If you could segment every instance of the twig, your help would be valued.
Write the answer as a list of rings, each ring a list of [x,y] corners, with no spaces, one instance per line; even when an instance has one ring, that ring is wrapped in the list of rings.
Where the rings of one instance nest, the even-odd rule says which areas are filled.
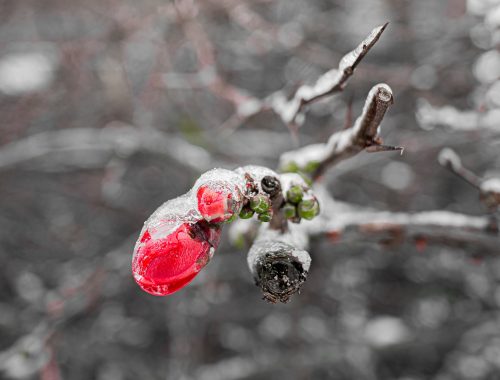
[[[304,85],[299,87],[295,93],[290,99],[283,90],[278,91],[270,95],[260,102],[255,99],[250,99],[249,103],[252,107],[245,107],[245,103],[242,103],[242,110],[246,111],[237,110],[236,114],[229,119],[232,121],[224,123],[228,126],[236,127],[237,124],[266,110],[273,110],[289,128],[302,124],[304,117],[303,113],[306,106],[334,93],[342,91],[345,87],[348,80],[353,74],[357,66],[379,39],[389,23],[387,23],[372,30],[370,34],[352,51],[345,55],[341,60],[338,67],[327,72],[317,79],[314,85]]]
[[[290,225],[288,231],[284,232],[273,229],[266,224],[262,224],[257,237],[249,251],[247,259],[250,270],[253,275],[257,285],[262,289],[264,299],[273,303],[280,302],[287,303],[291,296],[300,290],[301,285],[305,282],[309,269],[311,260],[308,252],[304,250],[308,243],[308,235],[296,225]]]
[[[470,184],[477,189],[481,188],[480,187],[480,178],[470,171],[463,166],[461,160],[457,154],[453,150],[449,148],[444,148],[440,153],[438,159],[439,163],[464,180]]]
[[[362,115],[357,119],[352,128],[339,131],[335,133],[331,136],[326,144],[314,144],[306,146],[296,150],[284,153],[280,158],[280,168],[284,171],[302,171],[311,174],[313,179],[320,177],[326,170],[330,166],[355,155],[365,149],[369,152],[374,152],[396,150],[401,150],[404,148],[382,145],[382,140],[378,134],[380,124],[388,108],[393,102],[393,97],[391,89],[385,84],[378,84],[372,88],[366,100]]]
[[[438,159],[440,163],[462,179],[473,186],[475,188],[479,190],[481,200],[488,208],[492,212],[496,211],[500,205],[500,178],[495,178],[483,179],[476,175],[476,174],[464,167],[459,156],[450,148],[444,148],[440,153]]]
[[[452,106],[437,107],[433,106],[424,99],[420,99],[418,103],[416,115],[418,121],[422,128],[428,130],[438,126],[443,126],[456,131],[473,132],[480,130],[489,130],[493,132],[498,131],[498,120],[500,113],[500,109],[492,109],[482,112],[471,110],[460,110]]]
[[[139,129],[126,124],[115,122],[101,129],[79,128],[39,133],[0,147],[0,171],[26,163],[33,162],[39,163],[39,160],[57,154],[57,166],[52,161],[49,170],[57,170],[59,165],[64,168],[72,167],[85,168],[103,167],[107,164],[113,155],[121,157],[129,156],[138,151],[144,151],[159,154],[166,155],[180,164],[197,171],[210,168],[214,166],[209,154],[202,148],[189,144],[183,139],[172,136],[166,135],[152,128]]]
[[[327,72],[320,77],[313,86],[306,85],[299,87],[292,99],[287,102],[283,97],[283,93],[281,92],[271,95],[269,102],[272,108],[281,118],[287,124],[295,123],[298,117],[302,112],[304,107],[324,97],[343,90],[348,80],[353,74],[355,69],[361,61],[375,44],[389,23],[387,23],[372,30],[368,37],[364,40],[352,51],[344,56],[341,60],[337,69],[333,69]]]
[[[422,239],[429,243],[456,245],[462,247],[469,245],[481,248],[482,252],[493,254],[498,253],[498,246],[500,239],[498,225],[489,216],[474,216],[441,210],[412,213],[396,212],[388,212],[359,207],[346,203],[334,201],[324,189],[318,187],[315,191],[319,197],[322,207],[322,212],[319,217],[304,226],[310,235],[329,235],[336,240],[344,240],[368,242],[370,236],[380,239],[381,237],[389,238],[389,242],[401,242],[409,238],[415,240]]]

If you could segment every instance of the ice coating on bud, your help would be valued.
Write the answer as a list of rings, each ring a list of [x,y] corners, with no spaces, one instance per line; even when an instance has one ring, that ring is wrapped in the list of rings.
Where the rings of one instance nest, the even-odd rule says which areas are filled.
[[[151,294],[161,296],[171,294],[189,283],[208,262],[219,242],[220,236],[220,229],[205,222],[196,207],[191,191],[186,194],[166,202],[151,215],[145,223],[135,247],[132,263],[132,271],[135,280],[143,290]]]
[[[145,227],[135,247],[132,268],[134,279],[143,290],[153,295],[164,296],[173,293],[188,284],[209,261],[220,240],[220,227],[209,225],[204,221],[193,224],[164,221],[161,225],[172,227],[161,230],[170,232],[160,236],[158,231],[152,233]]]
[[[216,168],[208,171],[201,175],[198,179],[193,187],[194,194],[196,193],[199,187],[207,183],[212,182],[222,182],[235,185],[240,192],[243,191],[245,184],[244,177],[240,175],[234,171],[220,168]]]
[[[182,223],[196,223],[203,218],[196,208],[190,192],[186,194],[168,201],[161,205],[148,219],[144,224],[143,230],[141,234],[146,230],[148,230],[152,237],[155,238],[167,235],[179,227]]]
[[[243,178],[232,171],[221,169],[214,169],[205,173],[198,179],[193,188],[193,191],[196,195],[197,208],[203,218],[209,222],[214,223],[218,223],[230,220],[236,214],[240,212],[242,204],[244,183]]]

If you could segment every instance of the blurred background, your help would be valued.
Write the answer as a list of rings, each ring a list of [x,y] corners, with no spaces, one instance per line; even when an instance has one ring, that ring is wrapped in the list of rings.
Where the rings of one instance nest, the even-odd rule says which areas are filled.
[[[222,245],[211,262],[189,286],[167,298],[157,298],[142,292],[132,279],[130,265],[133,246],[145,219],[163,202],[187,191],[201,172],[218,165],[229,168],[252,163],[276,167],[279,154],[296,146],[291,134],[277,116],[267,112],[235,124],[234,114],[253,97],[260,98],[281,89],[292,92],[297,85],[312,82],[354,47],[375,27],[389,20],[389,28],[356,71],[345,92],[312,105],[298,134],[300,144],[325,141],[331,133],[342,128],[351,102],[354,116],[359,114],[367,92],[376,83],[387,82],[395,93],[395,102],[382,125],[385,143],[405,146],[405,154],[361,154],[332,169],[323,181],[336,199],[392,211],[450,210],[476,215],[486,214],[475,190],[439,166],[436,157],[443,146],[454,147],[468,167],[482,176],[498,175],[500,168],[500,32],[500,0],[275,0],[134,1],[126,0],[0,0],[0,378],[53,380],[209,379],[500,379],[500,258],[472,259],[474,248],[397,246],[387,247],[362,243],[337,244],[325,238],[311,242],[312,269],[302,292],[284,306],[264,302],[246,267],[246,250],[230,246],[226,228]]]

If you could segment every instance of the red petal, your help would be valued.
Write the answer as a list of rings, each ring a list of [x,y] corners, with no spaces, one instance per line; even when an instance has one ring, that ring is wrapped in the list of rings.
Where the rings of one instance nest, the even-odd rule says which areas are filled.
[[[141,288],[150,294],[164,296],[172,293],[187,285],[208,262],[213,251],[218,244],[220,237],[220,229],[207,226],[201,226],[184,223],[172,233],[165,237],[157,238],[151,238],[149,231],[145,231],[135,252],[132,267],[134,278]]]

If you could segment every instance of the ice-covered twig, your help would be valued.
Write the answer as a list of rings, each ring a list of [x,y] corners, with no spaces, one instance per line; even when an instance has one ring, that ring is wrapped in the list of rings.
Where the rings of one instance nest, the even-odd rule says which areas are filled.
[[[483,112],[472,110],[459,110],[453,106],[435,107],[425,100],[419,100],[416,116],[418,121],[422,128],[429,129],[439,126],[443,126],[457,131],[472,132],[479,130],[487,130],[498,131],[498,121],[500,117],[500,109],[493,109]]]
[[[351,157],[363,150],[371,152],[394,150],[402,150],[402,148],[382,145],[382,141],[379,135],[380,124],[388,108],[393,102],[393,98],[392,91],[388,85],[384,84],[378,84],[372,88],[366,100],[362,113],[355,122],[353,128],[342,130],[333,134],[326,144],[314,144],[306,146],[296,150],[284,153],[280,158],[280,168],[284,171],[302,171],[312,175],[313,179],[315,179],[322,175],[328,167],[340,161]]]
[[[496,178],[482,179],[471,171],[464,167],[459,156],[450,148],[444,148],[440,153],[438,159],[440,164],[444,166],[477,189],[479,190],[481,201],[487,206],[490,211],[495,211],[500,205],[500,179]]]
[[[494,212],[500,208],[500,178],[490,178],[481,182],[480,187],[480,199],[490,210]]]
[[[328,71],[318,78],[316,82],[312,85],[304,85],[299,87],[291,98],[288,97],[284,90],[277,91],[260,102],[255,99],[250,100],[239,107],[235,115],[228,120],[224,125],[234,127],[246,119],[266,110],[271,110],[276,113],[287,126],[295,125],[299,125],[304,121],[303,113],[306,106],[322,98],[343,90],[348,80],[353,74],[357,66],[379,39],[388,24],[387,23],[373,29],[369,35],[352,51],[345,55],[341,60],[338,67]]]
[[[460,247],[471,246],[482,249],[484,253],[498,253],[498,245],[500,241],[498,226],[492,218],[485,216],[472,216],[443,210],[412,213],[396,212],[388,212],[359,207],[346,203],[334,201],[325,191],[317,187],[316,192],[319,196],[323,210],[319,217],[304,226],[310,235],[328,235],[336,240],[369,242],[371,236],[378,241],[385,238],[387,242],[401,242],[408,239],[417,242],[439,243],[451,246],[455,245]]]
[[[166,135],[152,128],[136,128],[129,125],[115,122],[102,129],[81,128],[69,129],[39,133],[0,147],[0,170],[8,169],[26,163],[35,162],[40,165],[39,159],[48,159],[44,166],[49,170],[57,170],[61,167],[66,168],[74,167],[85,168],[104,167],[113,156],[126,157],[140,151],[164,155],[196,171],[207,169],[215,166],[209,154],[203,149],[174,136]]]
[[[305,249],[308,243],[308,236],[304,230],[297,225],[290,225],[288,230],[284,232],[270,228],[269,224],[262,224],[257,237],[250,250],[247,257],[248,265],[257,285],[262,289],[264,299],[272,303],[281,302],[288,302],[291,296],[300,290],[301,285],[305,282],[309,269],[311,261],[309,254]]]
[[[387,23],[372,30],[370,34],[352,51],[345,55],[341,60],[337,69],[332,69],[321,76],[314,85],[304,85],[298,88],[295,94],[291,100],[286,100],[282,92],[274,94],[268,100],[272,109],[277,113],[286,124],[296,123],[298,117],[302,112],[305,106],[324,97],[343,90],[348,80],[352,75],[357,66],[375,44],[383,33],[388,24]]]
[[[441,149],[438,159],[439,163],[443,166],[447,168],[455,174],[473,186],[479,189],[480,185],[480,179],[473,173],[467,169],[463,166],[460,157],[452,149],[448,148]]]

